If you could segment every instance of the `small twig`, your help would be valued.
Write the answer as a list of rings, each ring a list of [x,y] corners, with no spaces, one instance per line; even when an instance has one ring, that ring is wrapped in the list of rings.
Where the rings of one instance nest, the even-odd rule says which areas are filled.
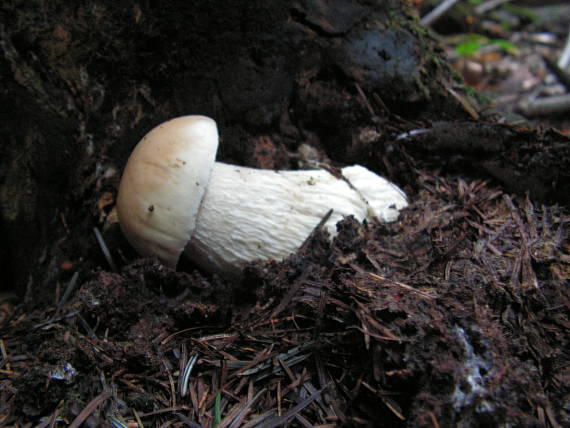
[[[181,413],[175,412],[174,414],[180,419],[182,423],[192,428],[202,428],[202,425],[193,421],[189,418]]]
[[[311,241],[321,229],[322,229],[329,219],[334,211],[332,207],[323,217],[320,221],[315,227],[312,231],[311,233],[305,240],[302,244],[299,249],[301,251],[305,250]]]
[[[77,317],[83,327],[88,335],[88,337],[92,339],[96,339],[97,337],[94,330],[91,327],[83,317],[78,313],[77,312]]]
[[[71,232],[66,220],[66,219],[63,213],[60,213],[60,218],[64,227],[66,231],[67,235],[71,235]]]
[[[381,281],[385,281],[383,285],[388,286],[397,286],[402,288],[408,291],[416,293],[425,298],[429,299],[433,299],[436,297],[432,295],[427,293],[426,293],[411,286],[398,281],[390,280],[377,274],[369,272],[369,276],[376,280]]]
[[[446,90],[457,100],[470,115],[474,120],[478,120],[479,118],[479,114],[471,105],[468,101],[467,99],[462,96],[452,88],[447,86],[446,85]]]
[[[64,401],[65,400],[61,400],[58,405],[56,409],[50,418],[49,422],[49,426],[50,428],[54,428],[57,420],[58,420],[59,410],[59,408],[63,405]]]
[[[301,278],[294,283],[289,289],[289,290],[283,298],[282,300],[272,312],[270,316],[274,320],[289,304],[293,298],[305,284],[305,280],[312,271],[311,267],[309,267],[301,274]]]
[[[560,95],[531,100],[525,100],[519,103],[519,108],[524,115],[528,117],[541,116],[564,112],[570,110],[570,94],[563,95]]]
[[[266,428],[274,428],[279,426],[283,426],[288,420],[292,418],[298,413],[305,408],[314,401],[319,398],[324,388],[319,390],[300,403],[289,410],[280,417],[274,418],[260,425],[261,427]]]
[[[569,31],[565,46],[561,55],[558,61],[558,67],[559,67],[564,70],[567,69],[570,63],[570,29]]]
[[[139,417],[144,418],[148,417],[172,412],[172,413],[185,410],[181,407],[169,407],[161,409],[152,411],[147,413],[143,413],[139,414]]]
[[[365,106],[370,114],[373,119],[377,116],[371,104],[366,95],[359,84],[355,82],[355,86]]]
[[[266,420],[275,416],[275,410],[271,410],[261,415],[254,418],[247,423],[242,426],[242,428],[251,428],[263,426],[263,422]]]
[[[385,114],[389,114],[390,112],[388,108],[382,99],[377,93],[373,93],[372,96],[378,107],[382,109]]]
[[[510,1],[511,0],[489,0],[475,7],[475,12],[480,15],[481,15],[501,5]]]
[[[139,414],[138,413],[135,409],[132,409],[133,414],[137,422],[138,426],[138,428],[144,428],[144,425],[140,418]]]
[[[176,396],[176,390],[171,372],[171,371],[167,362],[167,360],[162,357],[162,362],[166,373],[168,377],[170,389],[170,396],[171,394],[170,401],[171,407],[177,407]]]
[[[169,342],[175,337],[181,334],[191,331],[204,329],[209,328],[213,328],[213,326],[198,326],[196,327],[192,327],[181,330],[173,333],[167,337],[163,339],[161,338],[155,339],[156,342],[160,341],[160,346],[164,346],[165,345]],[[160,336],[163,337],[165,336]]]
[[[63,295],[58,304],[58,307],[62,307],[66,302],[74,290],[76,286],[79,274],[77,270],[73,275]]]
[[[4,363],[5,361],[6,370],[10,372],[12,372],[11,366],[9,362],[9,359],[5,346],[4,342],[1,338],[0,340],[0,350],[2,357]]]
[[[556,76],[561,84],[565,87],[568,93],[570,90],[570,75],[560,68],[557,63],[553,61],[549,58],[545,56],[543,59],[545,63],[548,67]]]
[[[85,407],[73,421],[69,426],[69,428],[79,428],[80,425],[94,412],[95,408],[108,399],[112,396],[111,392],[105,391],[100,394],[88,403]]]
[[[237,428],[243,421],[243,419],[248,411],[251,409],[262,395],[262,394],[266,392],[266,389],[263,389],[257,393],[254,397],[243,405],[243,406],[232,419],[231,423],[228,428]],[[220,428],[222,428],[221,425],[220,423]]]
[[[118,270],[112,258],[109,250],[100,232],[97,227],[94,227],[93,230],[95,234],[97,240],[106,259],[109,265],[114,272],[118,272]]]
[[[194,366],[197,361],[199,356],[198,351],[192,355],[184,368],[182,372],[180,387],[180,393],[181,397],[185,397],[188,392],[188,385],[191,373]]]
[[[398,405],[387,397],[387,391],[378,390],[364,381],[360,383],[367,389],[377,396],[399,419],[404,420],[406,419]]]
[[[76,316],[79,312],[80,311],[74,311],[59,317],[40,323],[37,324],[31,327],[34,329],[42,328],[62,320]]]
[[[430,26],[458,2],[458,0],[445,0],[421,19],[421,23],[425,26]]]
[[[428,415],[429,417],[433,428],[440,428],[440,426],[434,413],[432,412],[428,412]]]
[[[407,132],[401,134],[396,137],[396,141],[405,140],[409,139],[414,136],[419,135],[430,132],[430,130],[428,129],[414,129]]]
[[[110,422],[111,426],[115,428],[128,428],[128,426],[124,420],[119,416],[117,416],[109,414],[108,416],[107,414],[107,421]]]

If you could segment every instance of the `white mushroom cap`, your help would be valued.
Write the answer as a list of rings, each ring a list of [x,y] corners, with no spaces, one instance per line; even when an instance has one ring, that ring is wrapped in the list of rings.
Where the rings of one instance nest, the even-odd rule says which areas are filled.
[[[131,155],[122,176],[117,201],[117,211],[121,227],[130,244],[143,256],[156,256],[165,264],[171,267],[175,267],[182,252],[193,234],[200,204],[209,181],[218,145],[218,133],[215,121],[205,116],[184,116],[166,122],[154,128],[138,143]]]

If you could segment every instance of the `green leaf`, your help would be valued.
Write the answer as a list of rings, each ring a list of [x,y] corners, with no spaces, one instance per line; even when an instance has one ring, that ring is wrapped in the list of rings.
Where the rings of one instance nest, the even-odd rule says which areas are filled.
[[[455,49],[458,55],[465,57],[471,56],[475,53],[480,49],[482,45],[480,42],[476,41],[466,41],[456,46]]]
[[[476,34],[467,34],[464,39],[464,41],[457,45],[455,49],[458,55],[466,57],[471,56],[479,50],[483,46],[488,43],[488,39],[483,36]]]
[[[468,57],[472,56],[484,46],[496,45],[505,52],[511,54],[518,54],[519,51],[516,45],[507,40],[501,39],[488,39],[487,37],[477,34],[469,34],[464,37],[464,40],[455,47],[455,50],[457,54],[464,57]]]
[[[212,428],[218,426],[221,422],[221,394],[218,392],[215,399],[214,408],[214,416],[212,424]]]
[[[519,50],[516,45],[509,41],[501,39],[495,39],[490,42],[500,47],[503,51],[508,53],[511,54],[518,54]]]

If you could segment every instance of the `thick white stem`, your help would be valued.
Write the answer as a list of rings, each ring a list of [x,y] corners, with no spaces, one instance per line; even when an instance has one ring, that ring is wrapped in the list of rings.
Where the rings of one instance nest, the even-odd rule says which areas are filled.
[[[377,216],[382,221],[395,221],[399,210],[407,205],[405,194],[393,184],[360,166],[347,167],[342,170],[345,180],[337,178],[325,170],[289,171],[260,170],[219,163],[215,163],[199,212],[194,233],[184,252],[187,257],[206,270],[227,275],[237,274],[244,263],[256,260],[281,260],[296,251],[331,208],[333,212],[325,226],[331,235],[336,234],[336,223],[344,217],[352,215],[359,221]]]

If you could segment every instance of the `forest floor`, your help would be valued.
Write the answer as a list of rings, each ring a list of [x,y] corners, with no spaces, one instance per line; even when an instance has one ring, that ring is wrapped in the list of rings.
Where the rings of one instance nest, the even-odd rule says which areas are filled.
[[[30,311],[23,305],[3,300],[0,327],[0,425],[27,426],[215,426],[219,427],[336,426],[533,426],[556,427],[570,426],[570,288],[570,215],[567,207],[537,203],[524,195],[511,194],[492,181],[469,179],[423,166],[401,145],[393,145],[410,202],[396,223],[359,223],[349,218],[338,224],[338,235],[332,240],[318,228],[298,252],[281,262],[250,264],[239,282],[226,281],[191,269],[172,271],[149,259],[137,259],[126,252],[115,270],[108,266],[93,270],[85,281],[70,273],[51,300]],[[522,115],[525,106],[538,98],[566,93],[567,89],[552,69],[564,45],[570,8],[561,6],[558,12],[541,7],[528,9],[539,16],[536,20],[502,7],[475,24],[486,36],[441,35],[450,60],[470,85],[488,97],[509,122],[528,121],[538,127],[556,127],[561,134],[570,133],[568,114]],[[394,141],[415,125],[396,120],[386,138]],[[539,14],[554,14],[561,23],[554,27]],[[271,165],[289,164],[281,152]],[[101,208],[113,208],[102,200]]]

